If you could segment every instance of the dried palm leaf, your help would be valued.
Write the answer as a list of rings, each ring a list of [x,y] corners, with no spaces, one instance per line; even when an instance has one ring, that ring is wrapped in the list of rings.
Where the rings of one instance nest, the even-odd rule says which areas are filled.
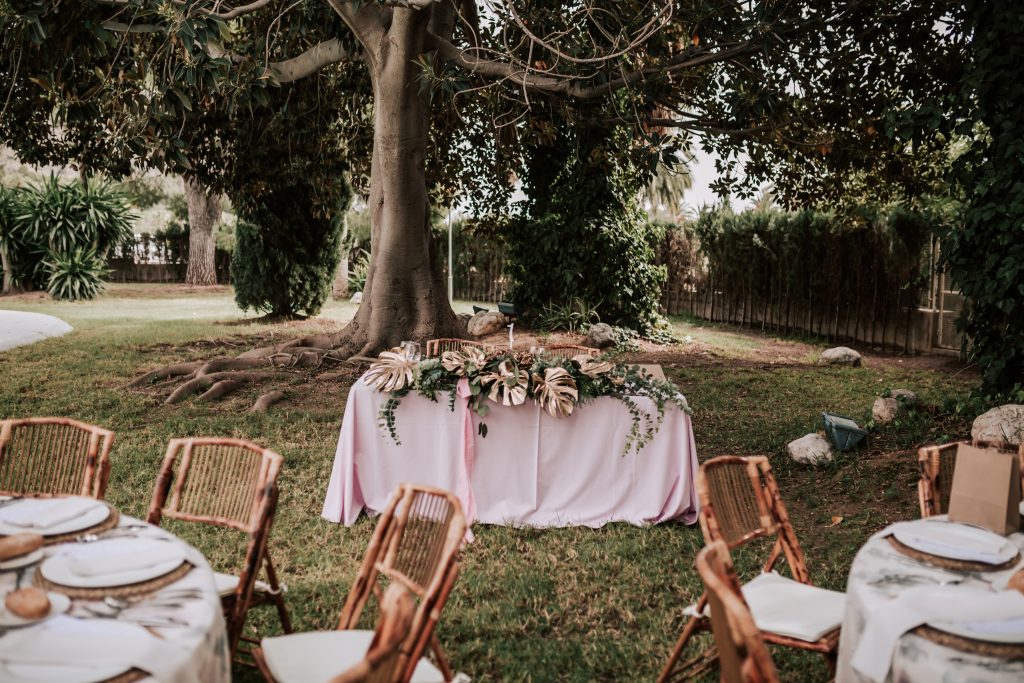
[[[445,351],[442,355],[441,363],[445,369],[459,376],[463,376],[479,370],[484,364],[486,359],[486,355],[484,351],[476,347],[470,346],[466,346],[461,349],[452,351]]]
[[[372,363],[365,376],[365,382],[374,387],[379,391],[389,393],[405,388],[413,383],[417,362],[399,347],[381,353],[378,360]]]
[[[574,356],[572,360],[578,364],[582,373],[592,378],[611,372],[615,366],[611,361],[599,360],[591,356],[584,354]]]
[[[482,384],[488,392],[488,398],[492,401],[508,406],[515,406],[522,405],[527,400],[527,389],[529,381],[529,373],[519,368],[510,360],[505,360],[499,363],[497,373],[488,373],[482,377]]]

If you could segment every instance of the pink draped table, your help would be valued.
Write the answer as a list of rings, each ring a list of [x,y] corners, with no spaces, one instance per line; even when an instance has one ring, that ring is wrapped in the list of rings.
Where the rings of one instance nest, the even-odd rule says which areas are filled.
[[[698,507],[694,484],[698,464],[690,416],[673,405],[667,405],[664,420],[653,438],[638,452],[623,453],[633,419],[620,400],[604,397],[578,407],[567,419],[552,418],[532,401],[511,408],[491,403],[490,413],[483,419],[466,409],[467,400],[460,396],[450,410],[448,393],[438,393],[436,403],[413,392],[402,398],[394,416],[399,444],[379,425],[380,407],[389,398],[360,380],[350,390],[322,515],[327,520],[352,526],[363,509],[382,511],[399,482],[417,483],[454,491],[462,501],[468,520],[487,524],[556,527],[579,525],[598,527],[618,520],[643,525],[678,519],[690,524],[696,520]],[[629,400],[656,420],[656,407],[652,401],[638,396]],[[481,420],[488,426],[486,438],[477,433]]]

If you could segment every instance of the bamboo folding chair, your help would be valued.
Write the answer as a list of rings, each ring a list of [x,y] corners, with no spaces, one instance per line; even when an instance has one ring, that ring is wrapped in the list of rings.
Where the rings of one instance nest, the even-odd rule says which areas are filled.
[[[402,483],[379,519],[359,572],[349,592],[336,631],[304,633],[265,639],[253,653],[268,682],[289,683],[328,678],[330,672],[363,655],[369,632],[355,629],[371,595],[381,606],[383,599],[382,581],[402,585],[419,599],[408,634],[402,643],[397,666],[388,683],[407,683],[414,674],[451,681],[453,673],[433,632],[459,571],[458,552],[467,529],[460,501],[447,491]],[[428,646],[436,657],[436,668],[423,656]],[[315,643],[319,648],[319,654],[311,657]]]
[[[576,345],[563,344],[565,345],[556,345],[545,347],[544,353],[557,358],[567,360],[579,355],[588,355],[592,357],[596,357],[600,354],[600,350],[594,348]]]
[[[109,478],[109,452],[115,435],[111,431],[68,418],[54,417],[35,417],[0,421],[0,494],[39,497],[75,495],[104,499]]]
[[[341,674],[331,679],[329,683],[389,683],[394,677],[399,661],[401,645],[406,638],[412,623],[415,607],[414,601],[405,587],[398,583],[392,583],[386,591],[381,604],[381,615],[378,621],[373,640],[364,658],[358,663]],[[263,670],[264,677],[273,677],[269,670]]]
[[[743,597],[740,584],[733,567],[727,544],[723,541],[714,541],[701,550],[696,559],[696,568],[704,583],[710,609],[712,629],[718,652],[722,682],[730,683],[778,683],[779,678],[763,638]]]
[[[241,575],[217,573],[215,578],[227,622],[230,653],[234,657],[252,652],[240,649],[240,642],[257,643],[256,639],[243,635],[247,612],[252,607],[271,604],[275,605],[284,633],[293,631],[283,596],[284,588],[279,582],[267,546],[278,498],[277,481],[283,459],[279,454],[243,439],[197,437],[171,439],[162,464],[147,517],[147,522],[159,526],[163,518],[208,524],[248,533],[249,539]],[[268,582],[257,581],[261,565],[265,568]]]
[[[783,556],[794,581],[812,587],[803,553],[790,522],[767,458],[762,456],[749,457],[721,456],[707,461],[699,468],[696,484],[700,505],[699,520],[706,543],[724,541],[729,551],[757,539],[775,537],[775,542],[761,571],[769,573]],[[691,636],[698,630],[707,630],[709,626],[705,611],[707,596],[706,592],[697,603],[658,680],[664,682],[683,679],[713,662],[716,653],[708,652],[687,661],[677,670],[676,666]],[[813,642],[764,631],[763,638],[770,643],[819,652],[825,656],[830,668],[834,668],[839,638],[839,626]]]
[[[485,352],[489,352],[490,348],[488,345],[478,342],[468,340],[452,338],[441,338],[428,341],[426,347],[426,358],[433,358],[440,357],[445,351],[457,351],[462,349],[467,346],[476,347]]]
[[[990,448],[1008,452],[1016,452],[1020,461],[1022,491],[1024,491],[1024,444],[1018,446],[1001,441],[970,440],[935,446],[922,447],[918,451],[918,461],[920,472],[918,487],[921,518],[947,513],[950,497],[958,447],[962,444],[986,449]]]

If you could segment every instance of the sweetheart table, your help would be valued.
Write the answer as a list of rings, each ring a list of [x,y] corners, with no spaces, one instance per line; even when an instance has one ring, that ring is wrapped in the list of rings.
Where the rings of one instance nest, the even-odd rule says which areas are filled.
[[[352,526],[365,506],[372,511],[383,511],[398,483],[407,482],[428,485],[456,492],[462,502],[468,520],[487,524],[550,527],[583,525],[595,528],[616,520],[642,525],[678,519],[690,524],[696,520],[698,507],[694,484],[698,464],[690,416],[672,404],[666,405],[665,418],[657,432],[641,450],[622,454],[633,422],[629,410],[618,399],[603,397],[577,407],[569,417],[554,419],[532,401],[511,408],[490,402],[491,410],[484,419],[467,409],[467,398],[459,398],[450,410],[448,394],[438,393],[436,403],[414,392],[403,397],[394,415],[399,444],[379,424],[380,407],[390,397],[359,380],[350,389],[322,515],[327,520]],[[630,400],[654,419],[657,414],[654,402],[639,396]],[[479,435],[479,422],[487,424],[486,436]]]

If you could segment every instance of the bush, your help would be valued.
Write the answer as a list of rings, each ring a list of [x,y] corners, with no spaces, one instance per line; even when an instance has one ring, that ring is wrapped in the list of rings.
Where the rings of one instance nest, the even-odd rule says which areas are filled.
[[[561,304],[552,302],[545,306],[542,313],[537,317],[540,329],[544,331],[550,331],[563,330],[572,333],[589,329],[590,325],[600,322],[600,317],[598,312],[599,304],[591,306],[581,299],[575,298]]]
[[[578,298],[592,307],[600,304],[601,320],[646,334],[658,326],[660,293],[666,277],[665,269],[655,264],[650,230],[638,205],[637,194],[643,178],[629,164],[615,161],[616,155],[607,150],[628,143],[601,131],[567,132],[557,145],[534,148],[524,183],[528,201],[520,206],[521,218],[511,221],[505,235],[509,250],[509,271],[515,283],[512,299],[535,317],[550,301],[561,305]]]
[[[267,313],[273,316],[317,315],[329,295],[334,274],[338,264],[344,206],[332,217],[315,214],[312,187],[280,187],[258,200],[243,202],[239,207],[239,218],[236,228],[236,243],[231,262],[231,273],[235,288],[235,300],[241,308]]]
[[[67,264],[70,270],[88,279],[86,272],[98,272],[101,278],[105,272],[104,263],[113,250],[133,241],[132,224],[134,216],[130,211],[126,195],[107,180],[96,179],[84,184],[77,181],[62,182],[52,174],[48,179],[15,191],[11,209],[12,229],[6,240],[11,269],[18,286],[49,289],[54,264]],[[73,298],[87,298],[98,293],[99,288],[81,285]],[[98,271],[90,266],[98,264]]]
[[[103,279],[107,272],[103,259],[99,257],[92,248],[77,247],[69,252],[55,254],[45,263],[49,276],[47,291],[56,299],[75,301],[95,298],[103,289]]]

